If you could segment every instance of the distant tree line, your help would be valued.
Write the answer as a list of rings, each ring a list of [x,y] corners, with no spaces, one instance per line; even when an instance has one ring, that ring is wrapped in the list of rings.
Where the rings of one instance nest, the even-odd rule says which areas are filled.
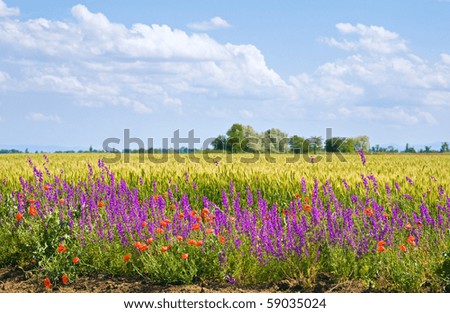
[[[289,152],[294,153],[315,153],[323,151],[349,153],[361,149],[366,152],[370,150],[369,136],[345,137],[333,137],[325,140],[320,136],[303,137],[298,135],[288,136],[288,134],[276,128],[272,128],[260,133],[256,132],[250,125],[233,124],[225,135],[219,135],[213,140],[211,144],[214,150],[230,152],[236,153],[249,152],[253,153],[258,152],[285,153]]]

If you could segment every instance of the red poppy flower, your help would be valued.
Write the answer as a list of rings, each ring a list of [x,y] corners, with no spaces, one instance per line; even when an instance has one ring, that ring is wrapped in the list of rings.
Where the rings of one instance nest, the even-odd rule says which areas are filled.
[[[184,217],[184,215],[185,214],[182,213],[178,214],[178,217],[181,219],[185,218]]]
[[[206,234],[213,234],[214,233],[214,229],[212,228],[210,228],[206,230]]]
[[[200,240],[196,242],[197,247],[198,246],[202,246],[203,245],[203,241]]]
[[[68,284],[69,280],[67,273],[66,275],[65,273],[62,277],[62,283],[64,284]]]
[[[178,235],[177,237],[176,235],[176,239],[181,242],[182,242],[184,238],[182,236]]]
[[[206,216],[210,214],[210,212],[208,208],[203,208],[202,211],[202,216]]]
[[[378,242],[377,245],[378,246],[382,246],[386,245],[386,242],[383,240],[382,240]]]
[[[305,197],[304,200],[306,203],[309,203],[309,198],[307,197]]]
[[[37,212],[35,206],[31,205],[33,206],[30,206],[29,210],[29,214],[33,216],[37,214]]]
[[[191,217],[195,217],[197,213],[198,212],[194,210],[189,213]]]
[[[164,221],[160,221],[160,226],[164,228],[168,227],[167,226],[167,223]]]
[[[197,241],[193,239],[189,239],[191,240],[188,240],[188,244],[191,245],[196,245],[197,243]]]
[[[142,227],[145,227],[149,224],[145,221],[143,222],[142,223]]]
[[[380,246],[378,246],[377,249],[378,252],[385,252],[386,250],[384,246],[382,245]]]
[[[311,212],[311,206],[309,204],[305,204],[304,206],[304,210],[309,213]]]
[[[149,245],[153,243],[154,239],[151,237],[147,239],[147,244]]]
[[[148,246],[140,242],[136,242],[135,245],[136,248],[141,251],[144,251],[148,249]]]
[[[28,200],[29,204],[34,204],[35,202],[35,200],[34,199],[30,199]]]
[[[219,237],[219,242],[221,243],[225,243],[225,238],[222,236]]]
[[[183,260],[187,260],[188,258],[188,254],[187,253],[183,253],[181,256],[182,261]]]
[[[103,201],[99,201],[98,206],[98,208],[102,208],[104,206],[104,202]]]
[[[411,244],[412,246],[416,246],[415,238],[413,236],[409,236],[407,239],[407,242]]]
[[[62,198],[57,201],[61,204],[65,203],[65,199]]]
[[[295,194],[295,198],[298,198],[296,199],[300,198],[300,194],[296,193],[298,194]]]
[[[168,246],[164,246],[159,250],[162,252],[166,252],[171,248]]]
[[[364,213],[365,213],[369,216],[373,216],[374,214],[374,212],[372,208],[369,207],[364,209]]]
[[[171,220],[167,219],[162,220],[167,224],[170,224],[171,222]]]
[[[418,228],[419,226],[419,228],[423,226],[422,222],[417,222],[416,224]]]
[[[49,185],[45,185],[44,188],[45,191],[47,191],[51,188],[50,187]]]
[[[16,220],[18,221],[22,219],[23,218],[23,214],[21,213],[17,213],[16,216]]]
[[[411,229],[413,227],[409,224],[410,223],[406,224],[405,228],[407,229]]]
[[[60,244],[57,249],[58,254],[59,253],[63,253],[67,251],[66,247],[64,245]]]
[[[49,278],[45,278],[43,281],[45,289],[46,288],[47,289],[51,289],[51,283]]]
[[[73,264],[77,264],[80,260],[79,257],[74,257],[73,260]]]
[[[407,250],[405,246],[403,245],[401,245],[400,248],[401,251],[406,252]]]
[[[197,224],[193,224],[191,228],[193,230],[199,230],[200,228],[200,224],[196,223]]]
[[[158,200],[159,196],[158,195],[154,195],[153,198],[154,200]]]
[[[123,257],[125,258],[123,258],[125,263],[129,261],[131,259],[131,255],[132,254],[128,253]]]

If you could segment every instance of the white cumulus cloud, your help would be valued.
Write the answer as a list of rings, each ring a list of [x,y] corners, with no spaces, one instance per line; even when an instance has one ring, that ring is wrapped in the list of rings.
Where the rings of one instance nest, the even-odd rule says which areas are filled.
[[[227,28],[232,26],[227,22],[227,21],[222,18],[218,16],[216,16],[210,19],[211,20],[206,21],[191,23],[187,25],[190,29],[198,31],[204,31],[219,28]]]
[[[2,0],[0,0],[0,17],[16,16],[20,14],[20,9],[16,7],[8,7],[6,3]]]
[[[80,4],[73,7],[71,11],[74,20],[59,21],[41,18],[24,21],[7,19],[0,22],[0,47],[14,52],[17,69],[12,80],[20,83],[20,90],[47,91],[72,95],[78,103],[88,106],[111,105],[120,105],[128,107],[139,113],[151,113],[159,106],[166,106],[180,113],[184,95],[203,94],[210,96],[248,96],[264,98],[287,98],[292,96],[292,88],[273,70],[268,67],[260,50],[252,45],[221,44],[206,34],[193,33],[189,34],[181,30],[172,28],[167,25],[135,23],[129,27],[122,24],[112,22],[102,13],[93,13],[85,6]],[[212,18],[211,24],[225,26],[226,22],[219,18]]]

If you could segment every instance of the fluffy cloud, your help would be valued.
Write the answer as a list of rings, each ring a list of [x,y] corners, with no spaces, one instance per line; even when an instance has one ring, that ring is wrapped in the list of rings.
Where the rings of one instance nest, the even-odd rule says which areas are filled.
[[[27,119],[34,121],[47,122],[52,122],[61,123],[61,118],[57,115],[47,115],[42,113],[36,112],[31,112],[27,115]]]
[[[0,0],[0,17],[2,17],[15,16],[20,14],[20,12],[19,8],[13,7],[15,8],[11,8],[6,5],[3,0]]]
[[[359,24],[340,23],[335,26],[343,38],[322,38],[321,41],[331,46],[348,51],[346,57],[322,64],[313,73],[304,73],[290,77],[289,82],[294,86],[300,101],[314,109],[318,106],[324,108],[324,105],[346,107],[336,113],[331,114],[319,114],[325,119],[345,118],[350,117],[350,113],[359,119],[390,121],[394,123],[408,125],[415,125],[419,123],[436,124],[437,120],[430,106],[448,106],[450,102],[450,54],[442,53],[439,60],[433,64],[413,53],[404,40],[398,34],[379,26],[370,26]],[[383,103],[383,107],[377,107],[378,103]]]
[[[208,21],[205,21],[193,23],[188,24],[188,28],[193,29],[191,30],[204,31],[209,30],[217,28],[227,28],[232,26],[225,20],[220,17],[217,16],[212,18]]]
[[[361,24],[353,25],[349,23],[339,23],[335,25],[339,32],[344,35],[357,35],[359,39],[355,41],[345,40],[340,41],[333,38],[323,38],[323,41],[331,46],[346,50],[364,50],[373,53],[389,54],[399,52],[404,52],[408,50],[406,43],[397,33],[389,31],[380,26],[368,26]]]
[[[101,105],[105,103],[130,107],[140,113],[150,113],[159,105],[170,107],[179,112],[185,94],[205,94],[211,96],[247,96],[266,98],[285,98],[292,94],[292,88],[274,71],[268,67],[261,52],[254,45],[245,45],[221,44],[205,34],[188,34],[181,30],[173,29],[166,25],[157,25],[135,24],[130,27],[112,22],[102,13],[92,13],[84,5],[77,5],[72,8],[73,22],[48,20],[42,18],[23,21],[6,19],[0,22],[0,44],[12,55],[25,57],[32,53],[38,52],[41,56],[25,63],[21,61],[16,63],[20,70],[15,74],[22,90],[49,91],[74,95],[79,103],[89,106]],[[221,26],[229,25],[221,18],[212,18],[210,25]]]

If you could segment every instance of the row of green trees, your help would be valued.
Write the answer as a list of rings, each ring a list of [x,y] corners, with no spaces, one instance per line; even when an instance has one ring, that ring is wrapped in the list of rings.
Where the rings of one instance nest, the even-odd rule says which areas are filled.
[[[359,149],[365,151],[369,151],[370,146],[369,137],[364,135],[352,138],[348,137],[332,137],[325,140],[320,136],[314,136],[306,138],[301,136],[295,135],[289,137],[288,134],[276,128],[272,128],[260,133],[256,132],[250,125],[233,124],[225,135],[219,135],[210,143],[215,150],[233,152],[237,153],[248,152],[260,152],[283,153],[291,152],[298,153],[316,153],[320,151],[349,153]]]

